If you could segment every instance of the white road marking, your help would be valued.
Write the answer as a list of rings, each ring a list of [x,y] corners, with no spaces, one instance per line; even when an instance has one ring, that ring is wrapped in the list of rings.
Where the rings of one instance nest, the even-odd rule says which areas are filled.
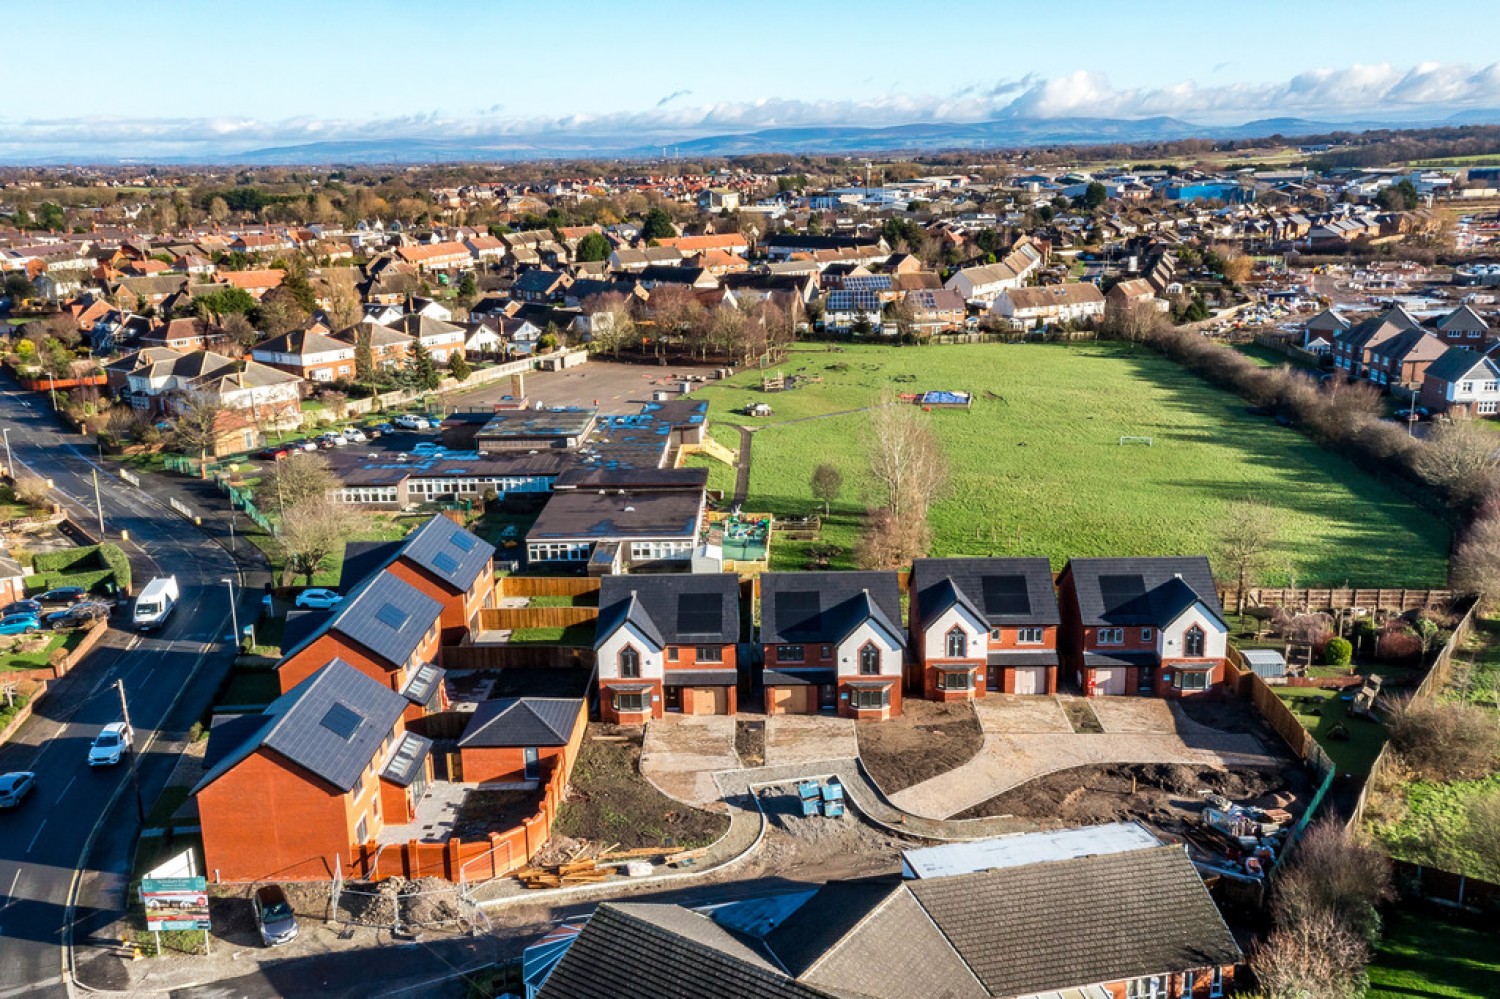
[[[16,900],[15,890],[21,874],[21,870],[17,869],[7,892],[5,905],[0,907],[1,912],[13,905]],[[3,939],[3,933],[0,933],[0,939]]]
[[[67,784],[57,798],[56,801],[60,803],[62,799],[77,780],[77,774],[67,782]]]
[[[27,850],[28,855],[31,853],[38,840],[47,820],[44,819],[38,828]]]

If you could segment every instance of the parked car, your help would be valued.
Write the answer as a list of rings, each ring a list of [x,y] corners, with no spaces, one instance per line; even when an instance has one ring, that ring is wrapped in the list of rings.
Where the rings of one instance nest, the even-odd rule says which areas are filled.
[[[289,942],[298,936],[298,927],[293,911],[282,888],[275,884],[268,884],[258,889],[252,898],[252,903],[256,925],[265,946],[272,947]]]
[[[65,609],[49,613],[42,618],[42,623],[52,630],[64,631],[87,626],[96,621],[108,618],[111,612],[111,605],[98,601],[84,601]]]
[[[1410,420],[1414,419],[1420,421],[1429,418],[1431,415],[1429,408],[1418,406],[1414,409],[1410,407],[1406,407],[1396,410],[1395,417],[1401,420]]]
[[[307,589],[298,594],[295,600],[295,607],[309,609],[328,609],[338,605],[344,598],[333,590],[322,588]]]
[[[0,609],[0,616],[7,616],[25,614],[36,616],[41,614],[44,608],[38,600],[32,599],[24,599],[11,603]]]
[[[84,587],[72,586],[53,588],[41,594],[34,599],[40,604],[67,605],[75,604],[87,597],[87,591]]]
[[[394,426],[402,429],[413,430],[425,429],[427,426],[427,421],[423,418],[413,414],[401,414],[394,418]]]
[[[256,457],[261,460],[270,461],[278,461],[287,457],[289,452],[286,446],[275,446],[266,448],[257,453]]]
[[[346,446],[349,442],[342,434],[336,434],[328,433],[315,438],[322,448],[327,449]]]
[[[11,772],[0,776],[0,808],[10,808],[15,807],[35,788],[35,774],[31,772]]]
[[[360,428],[353,426],[348,426],[341,431],[341,435],[349,442],[356,443],[364,443],[368,441],[368,437]]]
[[[91,744],[88,756],[88,766],[111,766],[119,763],[130,745],[131,733],[124,722],[114,722],[105,726]]]
[[[445,453],[447,449],[442,445],[427,441],[416,443],[412,448],[411,453],[415,455],[422,455],[431,456]]]
[[[292,450],[299,450],[309,452],[319,450],[318,444],[312,440],[298,440],[287,443],[285,446]]]
[[[442,421],[440,417],[426,417],[428,429],[441,429]]]
[[[39,630],[41,626],[38,617],[33,614],[11,614],[0,619],[0,635],[9,636],[34,633]]]
[[[373,429],[382,435],[387,434],[394,433],[396,428],[391,422],[382,422],[374,425]]]

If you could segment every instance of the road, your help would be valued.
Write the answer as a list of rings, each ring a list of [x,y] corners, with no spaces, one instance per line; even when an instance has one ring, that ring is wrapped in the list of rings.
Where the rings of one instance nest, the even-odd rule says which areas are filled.
[[[223,549],[157,500],[121,481],[113,470],[99,466],[88,439],[60,431],[44,397],[22,392],[8,381],[0,385],[0,427],[9,428],[9,447],[18,468],[53,480],[57,495],[79,522],[97,531],[92,473],[98,467],[107,534],[117,540],[124,529],[137,588],[154,575],[176,573],[183,594],[167,626],[147,636],[113,630],[64,682],[70,690],[47,697],[15,740],[0,748],[0,771],[35,770],[38,788],[19,808],[0,814],[0,997],[69,995],[63,945],[65,924],[77,915],[72,934],[80,940],[114,919],[105,897],[119,901],[119,892],[87,891],[75,915],[72,904],[76,883],[102,883],[118,889],[128,874],[139,824],[127,766],[90,769],[86,764],[87,747],[102,726],[121,717],[115,682],[123,679],[136,740],[139,777],[147,807],[164,785],[177,758],[158,744],[158,734],[181,736],[205,710],[231,662],[228,588],[220,580],[236,576],[236,564]],[[241,607],[254,607],[254,597],[241,600]]]

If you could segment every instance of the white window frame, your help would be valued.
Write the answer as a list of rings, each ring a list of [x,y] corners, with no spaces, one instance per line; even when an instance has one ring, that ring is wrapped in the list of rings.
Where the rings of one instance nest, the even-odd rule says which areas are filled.
[[[1148,627],[1143,627],[1140,631],[1140,640],[1143,642],[1149,642],[1153,640],[1154,633],[1152,628]]]
[[[1017,644],[1038,645],[1043,644],[1045,631],[1044,628],[1037,626],[1030,626],[1017,629]]]
[[[1122,645],[1124,642],[1124,628],[1100,628],[1096,630],[1096,644],[1101,645]]]
[[[1500,411],[1500,403],[1495,400],[1481,400],[1476,402],[1476,413],[1482,415],[1493,415]]]
[[[1224,995],[1224,979],[1222,966],[1214,966],[1211,970],[1211,976],[1209,996],[1215,999]]]
[[[945,654],[947,658],[966,658],[968,654],[969,636],[961,627],[956,625],[945,634]]]

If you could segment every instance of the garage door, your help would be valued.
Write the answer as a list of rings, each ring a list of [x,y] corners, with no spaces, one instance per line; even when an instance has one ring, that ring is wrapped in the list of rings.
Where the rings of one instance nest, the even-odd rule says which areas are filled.
[[[1045,693],[1046,687],[1045,673],[1047,667],[1016,667],[1015,673],[1014,693],[1024,695],[1033,695]]]
[[[778,713],[801,714],[816,712],[816,686],[774,687],[773,702],[773,710]],[[809,708],[809,701],[813,706]]]
[[[729,687],[715,687],[711,689],[712,714],[725,715],[729,713]]]
[[[1126,685],[1126,669],[1122,668],[1094,669],[1095,685],[1095,692],[1099,695],[1124,695]]]

